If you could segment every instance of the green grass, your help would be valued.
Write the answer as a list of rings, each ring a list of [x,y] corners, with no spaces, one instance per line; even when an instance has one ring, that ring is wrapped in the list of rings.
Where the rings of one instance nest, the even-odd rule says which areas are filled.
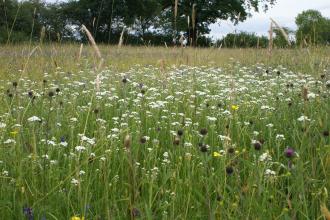
[[[100,46],[106,62],[100,76],[99,90],[95,84],[96,74],[94,68],[97,62],[89,48],[85,51],[81,60],[77,60],[79,46],[69,45],[42,46],[28,59],[29,49],[19,46],[4,46],[1,51],[12,54],[0,60],[1,72],[0,88],[3,92],[0,98],[0,213],[1,219],[29,219],[31,209],[35,219],[69,219],[74,216],[90,219],[323,219],[320,209],[321,204],[329,205],[330,201],[326,193],[330,186],[329,170],[330,166],[329,114],[330,110],[330,85],[328,48],[312,48],[308,50],[275,50],[271,59],[264,50],[241,50],[150,48],[118,48]],[[285,151],[289,148],[295,150],[292,155]],[[24,56],[18,54],[26,50]]]

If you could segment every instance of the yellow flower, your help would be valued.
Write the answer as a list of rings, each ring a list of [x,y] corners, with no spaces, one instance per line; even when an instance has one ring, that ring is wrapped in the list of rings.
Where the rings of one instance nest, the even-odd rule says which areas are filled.
[[[221,154],[217,152],[213,152],[213,157],[221,157]]]
[[[84,220],[84,217],[73,216],[73,218],[72,216],[70,220]]]
[[[233,105],[231,106],[232,110],[237,111],[239,108],[239,106],[237,105]]]
[[[10,134],[15,137],[18,133],[18,131],[16,130],[12,131],[11,130]]]

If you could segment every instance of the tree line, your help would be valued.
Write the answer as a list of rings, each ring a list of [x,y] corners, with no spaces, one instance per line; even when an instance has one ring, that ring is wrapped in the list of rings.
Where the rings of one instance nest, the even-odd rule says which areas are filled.
[[[259,37],[253,33],[231,33],[214,43],[208,35],[210,31],[210,24],[223,20],[230,20],[236,23],[243,21],[254,11],[267,11],[269,7],[275,4],[275,0],[251,0],[241,1],[225,0],[221,1],[215,0],[92,0],[70,0],[65,2],[49,3],[39,0],[27,0],[23,1],[13,0],[1,0],[0,5],[0,43],[14,43],[28,41],[45,41],[70,42],[85,41],[86,37],[81,33],[80,28],[83,24],[89,29],[98,43],[117,44],[120,38],[124,35],[124,43],[132,45],[171,45],[180,43],[180,36],[184,36],[187,45],[200,46],[208,46],[213,45],[225,47],[268,47],[268,37],[264,36]],[[298,29],[294,34],[291,30],[285,29],[290,35],[294,35],[296,39],[291,42],[301,45],[320,44],[330,44],[330,19],[322,16],[319,11],[309,10],[298,15],[296,19]],[[274,44],[279,47],[287,47],[287,42],[278,29],[274,29]]]

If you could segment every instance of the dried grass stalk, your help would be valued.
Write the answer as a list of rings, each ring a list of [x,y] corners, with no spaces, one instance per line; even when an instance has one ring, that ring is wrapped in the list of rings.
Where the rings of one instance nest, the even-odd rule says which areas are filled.
[[[125,137],[124,142],[124,146],[128,152],[129,150],[130,152],[131,146],[131,138],[129,134],[128,133]]]
[[[304,100],[304,101],[308,101],[308,89],[305,85],[302,90],[302,96]]]
[[[124,27],[121,33],[120,38],[118,44],[118,46],[120,49],[123,44],[124,37],[125,27]]]
[[[291,42],[290,42],[288,34],[286,33],[284,29],[280,26],[279,26],[277,22],[271,18],[270,19],[275,26],[279,29],[286,40],[289,46],[291,46]]]
[[[326,220],[330,220],[330,212],[326,206],[325,204],[321,204],[321,211]]]
[[[99,59],[102,59],[102,56],[100,51],[92,35],[88,29],[87,29],[85,25],[82,25],[82,29],[86,34],[93,48]]]
[[[269,38],[269,44],[268,49],[269,55],[271,55],[273,46],[273,22],[270,23]]]
[[[78,57],[78,62],[81,58],[81,57],[83,49],[83,43],[82,45],[81,43],[79,52]]]

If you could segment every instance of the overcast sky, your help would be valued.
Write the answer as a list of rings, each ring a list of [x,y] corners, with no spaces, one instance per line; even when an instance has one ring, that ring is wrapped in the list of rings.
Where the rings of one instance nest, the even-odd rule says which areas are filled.
[[[265,13],[263,12],[258,13],[254,13],[252,17],[247,19],[246,21],[235,26],[229,21],[220,21],[219,23],[211,25],[211,30],[210,36],[214,39],[220,38],[228,33],[234,32],[234,30],[240,31],[253,32],[259,35],[266,35],[270,25],[270,18],[272,18],[281,26],[287,27],[293,30],[296,30],[295,19],[296,16],[303,11],[309,9],[315,9],[320,11],[323,16],[330,18],[330,0],[277,0],[277,3]],[[56,0],[45,0],[51,2],[56,2]]]
[[[271,8],[265,13],[262,12],[258,13],[254,13],[252,17],[247,19],[246,21],[235,26],[231,22],[227,21],[221,21],[217,24],[211,26],[211,35],[215,40],[229,33],[234,32],[234,30],[240,31],[253,32],[257,33],[259,35],[266,35],[270,25],[270,18],[272,18],[281,26],[287,27],[293,30],[296,30],[295,19],[296,16],[303,11],[309,9],[315,9],[321,12],[323,16],[330,18],[330,0],[277,0],[276,5]]]

